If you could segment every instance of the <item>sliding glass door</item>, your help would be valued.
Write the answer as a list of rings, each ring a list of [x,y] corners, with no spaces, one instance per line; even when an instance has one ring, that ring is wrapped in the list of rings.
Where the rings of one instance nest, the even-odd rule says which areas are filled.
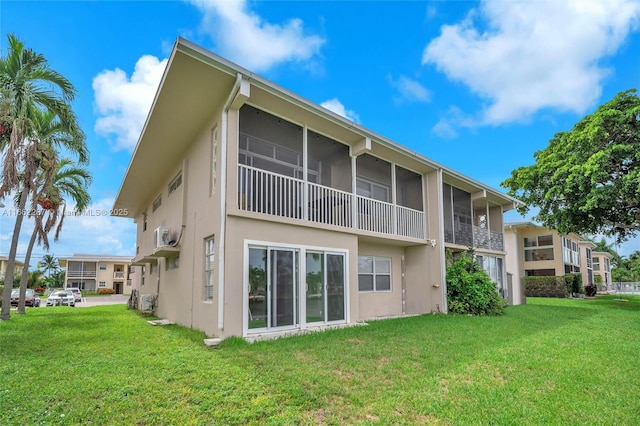
[[[306,323],[312,323],[338,321],[346,320],[345,303],[345,269],[344,254],[338,254],[310,251],[306,253]]]
[[[274,327],[293,326],[298,324],[297,311],[297,298],[296,294],[297,284],[297,253],[292,250],[279,250],[269,250],[271,263],[270,273],[271,279],[271,283],[270,287],[271,291],[270,300],[271,298],[270,327]]]
[[[259,328],[272,328],[294,326],[298,324],[297,298],[298,252],[293,250],[261,248],[249,248],[249,257],[248,325],[250,329]]]
[[[247,319],[248,329],[256,331],[294,328],[307,323],[316,324],[345,321],[347,317],[346,312],[346,270],[345,253],[297,248],[265,247],[250,246],[248,252],[248,268]]]

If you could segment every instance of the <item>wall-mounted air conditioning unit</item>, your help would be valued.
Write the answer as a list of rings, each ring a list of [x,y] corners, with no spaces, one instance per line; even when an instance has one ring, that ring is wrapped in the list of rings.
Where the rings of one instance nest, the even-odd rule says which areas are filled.
[[[162,247],[169,246],[171,241],[170,234],[171,228],[163,226],[164,227],[159,227],[154,230],[154,235],[155,247],[156,249]]]

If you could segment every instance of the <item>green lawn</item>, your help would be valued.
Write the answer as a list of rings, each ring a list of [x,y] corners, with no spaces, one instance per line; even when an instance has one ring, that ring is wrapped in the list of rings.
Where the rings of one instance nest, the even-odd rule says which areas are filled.
[[[628,302],[615,302],[611,296],[590,300],[530,299],[527,306],[509,307],[504,317],[485,318],[451,315],[433,315],[373,322],[369,325],[247,345],[240,339],[228,339],[217,349],[204,347],[201,333],[175,326],[149,326],[144,318],[120,305],[90,308],[30,308],[24,316],[13,315],[11,321],[0,322],[0,425],[55,424],[199,425],[208,424],[450,424],[558,425],[637,424],[640,417],[640,297],[630,297]]]

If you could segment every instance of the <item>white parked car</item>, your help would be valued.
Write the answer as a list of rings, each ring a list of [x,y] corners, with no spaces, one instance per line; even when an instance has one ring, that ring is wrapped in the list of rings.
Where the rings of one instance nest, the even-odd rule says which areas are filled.
[[[61,306],[65,305],[68,306],[75,307],[75,297],[72,292],[65,290],[58,290],[60,291],[55,291],[48,297],[47,302],[47,306]]]
[[[79,288],[75,287],[68,287],[64,290],[72,292],[75,298],[75,302],[81,302],[82,300],[82,294]]]

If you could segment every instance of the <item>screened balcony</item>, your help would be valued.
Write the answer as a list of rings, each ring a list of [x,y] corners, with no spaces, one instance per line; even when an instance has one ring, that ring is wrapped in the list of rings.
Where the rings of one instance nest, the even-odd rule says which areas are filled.
[[[472,194],[447,184],[443,184],[443,199],[445,242],[462,246],[503,251],[504,245],[502,227],[502,209],[498,206],[489,206],[485,199],[479,199],[472,201]]]
[[[354,164],[350,156],[349,147],[323,135],[278,118],[245,104],[240,111],[240,130],[238,166],[238,207],[242,210],[360,230],[423,239],[425,238],[425,220],[422,190],[422,176],[367,154],[358,156]]]
[[[67,278],[96,278],[96,264],[93,262],[88,263],[80,262],[75,262],[69,261],[67,265]]]

